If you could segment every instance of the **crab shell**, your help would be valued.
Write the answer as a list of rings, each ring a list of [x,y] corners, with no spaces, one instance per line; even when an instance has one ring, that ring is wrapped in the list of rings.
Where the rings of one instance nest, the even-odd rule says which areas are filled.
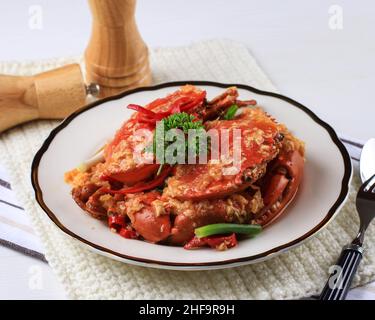
[[[276,122],[258,108],[254,109],[246,108],[242,114],[232,120],[219,120],[206,122],[206,131],[215,133],[218,138],[215,144],[211,141],[211,146],[219,157],[209,159],[208,163],[192,165],[187,164],[177,165],[175,173],[168,181],[168,185],[164,195],[181,200],[194,200],[194,201],[224,197],[247,188],[264,175],[268,163],[277,156],[281,147],[281,136]],[[225,134],[227,137],[223,142]],[[236,162],[236,151],[238,161]],[[211,156],[215,152],[211,151]]]
[[[153,175],[157,171],[159,164],[153,163],[151,164],[146,161],[134,161],[134,154],[138,147],[143,145],[143,149],[152,142],[152,137],[155,127],[155,123],[150,123],[139,121],[139,114],[135,113],[117,132],[114,138],[106,147],[104,151],[105,159],[105,169],[103,175],[103,179],[118,181],[130,186],[144,180]],[[202,91],[190,85],[185,85],[175,92],[163,98],[156,99],[144,108],[157,113],[166,111],[175,103],[187,98],[193,99],[202,94]],[[187,113],[194,113],[197,109],[202,107],[202,102],[193,108]],[[148,137],[134,134],[141,131],[149,133]]]

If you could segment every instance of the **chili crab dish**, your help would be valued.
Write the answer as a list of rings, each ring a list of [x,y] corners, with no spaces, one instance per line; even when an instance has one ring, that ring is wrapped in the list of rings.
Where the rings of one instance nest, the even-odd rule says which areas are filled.
[[[233,247],[241,237],[254,236],[277,219],[295,196],[302,180],[304,164],[304,143],[292,134],[286,127],[264,111],[254,100],[240,100],[236,87],[230,87],[217,97],[209,99],[205,91],[191,85],[185,85],[176,91],[142,106],[133,104],[126,106],[136,112],[122,126],[111,140],[92,157],[65,174],[65,181],[71,185],[73,199],[85,211],[93,217],[105,221],[111,230],[124,237],[168,245],[183,246],[186,250],[207,246],[222,250]]]

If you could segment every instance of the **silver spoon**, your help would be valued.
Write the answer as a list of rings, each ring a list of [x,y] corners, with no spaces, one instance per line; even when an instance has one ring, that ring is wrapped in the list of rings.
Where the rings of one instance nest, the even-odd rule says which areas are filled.
[[[360,174],[362,182],[362,183],[366,181],[372,177],[375,173],[375,138],[372,138],[366,142],[362,150],[360,160]]]
[[[356,237],[351,244],[344,246],[336,265],[330,267],[331,274],[320,296],[320,300],[344,300],[347,294],[354,276],[362,258],[363,252],[363,242],[366,229],[375,216],[375,188],[372,189],[375,182],[375,139],[370,139],[365,145],[362,150],[360,161],[360,174],[363,183],[358,192],[356,203],[360,219],[360,229]]]

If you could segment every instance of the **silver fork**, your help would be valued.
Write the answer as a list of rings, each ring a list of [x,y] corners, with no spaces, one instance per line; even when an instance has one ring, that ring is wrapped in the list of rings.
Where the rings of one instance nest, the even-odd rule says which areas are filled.
[[[367,228],[375,216],[375,174],[372,177],[362,184],[357,194],[356,203],[357,210],[360,218],[360,228],[356,237],[351,244],[345,246],[342,251],[336,265],[332,266],[330,270],[331,274],[320,296],[320,300],[344,300],[348,292],[350,285],[362,258],[363,252],[363,246],[364,236]]]

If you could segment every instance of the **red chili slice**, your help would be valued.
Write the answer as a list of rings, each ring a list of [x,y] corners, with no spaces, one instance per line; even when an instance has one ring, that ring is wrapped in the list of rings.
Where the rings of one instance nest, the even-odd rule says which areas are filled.
[[[143,117],[138,117],[137,119],[139,122],[148,123],[155,125],[155,123],[159,120],[155,119],[155,117],[151,118]]]
[[[119,232],[120,236],[121,236],[128,239],[137,239],[138,237],[137,233],[133,230],[130,230],[126,228],[121,228]]]
[[[211,248],[220,249],[221,249],[222,244],[226,249],[231,248],[237,245],[237,241],[235,233],[232,234],[228,236],[215,235],[206,237],[199,238],[195,236],[186,244],[185,243],[184,249],[191,250],[189,249],[194,249],[206,246],[210,246]]]
[[[153,189],[163,184],[165,180],[168,176],[170,173],[172,169],[173,168],[169,166],[165,166],[162,170],[160,174],[153,180],[148,182],[142,182],[128,188],[117,190],[113,190],[107,189],[103,190],[104,193],[119,194],[131,194]]]
[[[139,105],[133,104],[129,104],[127,108],[134,110],[140,113],[141,115],[137,117],[138,121],[153,124],[167,117],[172,114],[190,110],[198,105],[203,102],[203,101],[206,96],[206,91],[202,91],[202,92],[198,94],[193,96],[189,96],[181,97],[171,104],[167,111],[163,112],[159,112],[157,113],[153,111]],[[158,99],[153,102],[150,106],[155,107],[168,101],[165,99]]]
[[[156,121],[159,121],[169,116],[170,114],[171,116],[171,112],[167,111],[165,112],[159,112],[154,116],[156,117],[154,117]]]
[[[156,113],[143,107],[139,105],[134,104],[130,104],[126,107],[129,109],[134,110],[138,112],[142,113],[150,117],[155,117]]]
[[[134,105],[129,105],[128,108],[134,110],[138,111],[141,115],[137,115],[137,121],[142,122],[154,124],[158,121],[162,120],[163,118],[167,117],[172,113],[168,112],[160,112],[156,113],[145,108],[140,106]]]
[[[155,108],[160,106],[161,105],[168,103],[169,99],[167,98],[158,98],[152,102],[148,105],[149,109],[155,109]]]
[[[174,113],[178,113],[181,112],[181,106],[191,101],[191,97],[182,97],[178,99],[169,107],[168,112],[169,110],[170,114]]]
[[[180,107],[181,112],[190,110],[191,109],[195,107],[199,104],[205,99],[206,95],[206,91],[202,91],[194,100]]]
[[[108,217],[108,224],[109,228],[114,229],[117,231],[118,231],[122,228],[126,226],[125,217],[121,216],[117,216],[113,215]]]
[[[218,248],[223,244],[224,244],[226,248],[231,248],[237,245],[237,241],[235,233],[232,234],[228,236],[214,236],[206,237],[206,241],[209,246],[213,248]]]
[[[206,246],[207,245],[207,241],[206,243],[205,238],[199,238],[195,236],[191,239],[191,240],[184,245],[184,249],[191,250],[191,249],[195,249]]]

